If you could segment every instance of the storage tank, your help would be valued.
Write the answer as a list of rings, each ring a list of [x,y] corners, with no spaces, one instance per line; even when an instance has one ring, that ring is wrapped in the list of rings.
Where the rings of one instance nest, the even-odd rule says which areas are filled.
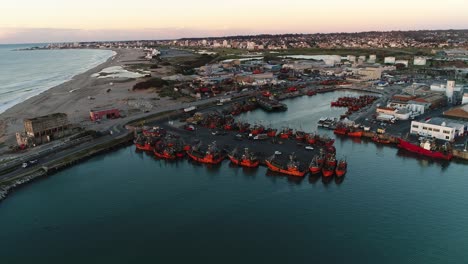
[[[451,102],[453,97],[455,86],[455,81],[450,80],[448,81],[447,82],[446,95],[449,101]]]

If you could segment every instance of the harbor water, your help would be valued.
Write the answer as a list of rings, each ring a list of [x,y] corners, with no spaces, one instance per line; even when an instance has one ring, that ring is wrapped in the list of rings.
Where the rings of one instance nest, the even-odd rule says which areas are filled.
[[[151,262],[158,263],[446,263],[463,263],[467,260],[468,236],[468,179],[465,165],[456,163],[439,163],[405,154],[394,147],[380,146],[368,141],[339,138],[335,143],[338,157],[346,156],[350,168],[342,181],[309,176],[300,179],[272,174],[263,167],[248,170],[232,166],[226,161],[216,168],[187,161],[167,162],[137,151],[132,146],[93,158],[88,161],[27,185],[15,191],[0,204],[0,254],[2,263],[121,263]],[[316,123],[321,116],[342,114],[344,109],[330,109],[329,103],[344,92],[335,92],[311,97],[301,97],[284,101],[288,106],[288,112],[266,114],[260,109],[239,117],[252,122],[259,121],[279,127],[287,125],[307,131],[317,130]],[[329,131],[322,132],[334,137]]]

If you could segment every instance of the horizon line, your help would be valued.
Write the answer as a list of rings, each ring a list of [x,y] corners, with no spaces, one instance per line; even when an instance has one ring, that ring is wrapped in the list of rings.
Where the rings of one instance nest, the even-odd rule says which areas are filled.
[[[207,36],[185,37],[175,38],[135,39],[115,39],[103,40],[81,41],[65,41],[43,42],[34,42],[12,43],[0,43],[0,45],[23,45],[46,44],[71,43],[76,43],[74,42],[82,43],[105,42],[115,42],[138,41],[172,41],[176,40],[197,39],[210,39],[225,38],[244,37],[267,36],[297,35],[320,35],[343,34],[351,34],[374,33],[372,32],[380,33],[403,32],[411,32],[434,31],[468,31],[468,28],[447,28],[443,29],[412,29],[408,30],[400,29],[385,30],[381,31],[377,30],[355,31],[345,31],[325,32],[301,33],[297,32],[281,33],[269,33],[247,34],[224,35],[222,36]],[[81,29],[69,29],[69,30],[92,31],[98,31],[102,30],[113,31],[122,31],[117,29],[95,29],[91,30]],[[59,28],[28,28],[31,29],[39,29],[55,30],[53,29],[63,30]]]

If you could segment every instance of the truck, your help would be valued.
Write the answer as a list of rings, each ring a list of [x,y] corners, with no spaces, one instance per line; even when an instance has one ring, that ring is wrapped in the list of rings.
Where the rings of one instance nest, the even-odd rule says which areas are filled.
[[[195,106],[191,106],[186,108],[185,108],[182,110],[186,113],[196,110],[198,108]]]
[[[267,134],[259,134],[257,135],[252,139],[257,140],[265,140],[269,138]]]
[[[378,116],[377,114],[376,120],[387,122],[394,123],[395,121],[395,117],[392,115],[383,114],[379,114]]]

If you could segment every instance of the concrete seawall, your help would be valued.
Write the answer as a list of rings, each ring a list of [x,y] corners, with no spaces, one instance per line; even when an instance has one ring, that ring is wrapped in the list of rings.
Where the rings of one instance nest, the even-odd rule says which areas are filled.
[[[7,194],[15,188],[19,187],[23,184],[27,183],[44,176],[50,175],[61,170],[78,163],[86,160],[97,155],[117,149],[122,146],[131,144],[133,137],[133,133],[129,132],[122,137],[114,139],[111,141],[96,145],[87,149],[65,156],[61,159],[48,163],[36,168],[35,170],[26,172],[0,182],[0,201],[6,198]]]

